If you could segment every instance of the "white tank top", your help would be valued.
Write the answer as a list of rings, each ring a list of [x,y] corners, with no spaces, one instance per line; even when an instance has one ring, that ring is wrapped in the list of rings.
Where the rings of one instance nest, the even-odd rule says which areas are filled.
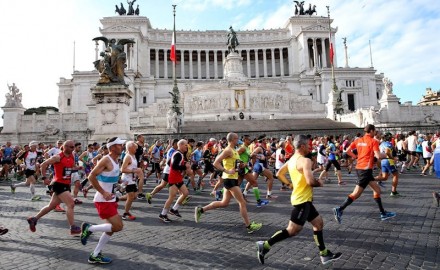
[[[37,152],[33,152],[29,151],[25,159],[26,169],[33,170],[35,170],[36,166],[36,164]]]
[[[133,173],[122,173],[122,178],[121,176],[122,181],[127,182],[126,185],[136,184],[135,179],[135,174]],[[128,156],[131,158],[131,162],[128,166],[127,168],[132,171],[132,170],[137,168],[137,161],[135,157],[134,156],[127,153],[126,156]]]
[[[111,162],[114,168],[110,171],[105,171],[98,175],[97,178],[98,182],[104,191],[114,194],[114,187],[117,182],[118,182],[119,178],[120,169],[119,168],[119,164],[114,161],[109,155],[107,155],[102,158],[108,158]],[[97,192],[96,191],[94,198],[94,202],[114,202],[116,201],[116,197],[108,201],[104,199],[104,198],[101,193]]]

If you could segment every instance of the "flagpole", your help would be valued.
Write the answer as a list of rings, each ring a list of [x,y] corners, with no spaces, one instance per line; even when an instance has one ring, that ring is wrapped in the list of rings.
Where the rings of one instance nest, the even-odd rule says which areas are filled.
[[[176,12],[176,8],[176,4],[172,5],[173,9],[173,33],[172,42],[173,42],[170,56],[174,56],[174,59],[170,59],[173,61],[173,89],[171,94],[172,96],[172,111],[177,115],[177,119],[173,119],[177,122],[177,128],[176,132],[180,134],[181,128],[181,113],[179,103],[180,97],[180,93],[177,85],[176,72],[177,53],[176,52],[176,31],[175,22]]]
[[[332,76],[333,85],[332,89],[335,93],[338,89],[336,83],[334,71],[334,47],[332,44],[331,26],[331,22],[330,15],[329,6],[325,6],[327,7],[328,15],[329,33],[329,44],[330,48],[331,52],[330,50],[331,62]],[[333,57],[332,55],[333,53]]]
[[[373,67],[373,62],[372,53],[371,44],[371,40],[369,40],[370,57],[371,67],[372,69]]]

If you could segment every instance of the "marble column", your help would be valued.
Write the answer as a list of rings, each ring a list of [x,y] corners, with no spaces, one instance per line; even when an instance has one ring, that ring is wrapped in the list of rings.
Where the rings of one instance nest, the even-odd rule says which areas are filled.
[[[267,77],[267,62],[266,49],[261,50],[263,51],[263,69],[264,77]]]
[[[158,79],[160,75],[159,62],[159,49],[155,49],[155,67],[156,79]]]
[[[283,48],[279,48],[280,54],[280,76],[283,77],[284,75],[284,65],[283,52]]]
[[[313,41],[313,51],[314,67],[312,67],[316,70],[318,67],[317,51],[317,47],[316,38],[314,38]]]
[[[180,63],[181,67],[181,72],[180,79],[185,79],[185,70],[184,65],[185,67],[184,56],[184,50],[180,50],[181,55],[181,59]]]
[[[276,77],[275,61],[275,57],[274,48],[271,48],[271,58],[272,62],[271,60],[272,64],[272,77]]]
[[[259,78],[260,74],[259,76],[259,70],[258,55],[258,49],[256,49],[255,51],[254,49],[255,57],[255,72],[256,76],[254,77]]]
[[[209,62],[209,50],[206,50],[205,52],[206,68],[206,79],[210,79],[210,75]]]
[[[247,62],[247,77],[250,78],[251,78],[251,70],[250,55],[250,50],[246,50]]]
[[[168,52],[167,54],[168,50],[166,48],[164,51],[164,78],[167,79],[168,79]]]
[[[213,51],[214,55],[214,78],[217,79],[218,79],[218,69],[217,54],[217,50],[215,50]]]
[[[225,77],[224,70],[225,56],[225,52],[226,51],[222,50],[222,78],[223,78]]]
[[[327,56],[326,43],[326,39],[323,39],[322,42],[322,55],[323,63],[323,67],[328,67],[327,62]]]
[[[197,50],[197,56],[198,72],[198,79],[202,79],[201,66],[201,51],[199,50]]]
[[[191,50],[189,50],[189,78],[192,79],[193,79],[193,61],[192,59],[193,55],[193,51]]]

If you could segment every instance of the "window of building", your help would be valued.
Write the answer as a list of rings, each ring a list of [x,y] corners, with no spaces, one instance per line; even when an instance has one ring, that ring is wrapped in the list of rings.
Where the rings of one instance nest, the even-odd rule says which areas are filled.
[[[143,104],[146,104],[147,102],[147,97],[145,96],[143,96]]]
[[[69,97],[67,100],[67,106],[71,106],[71,100]]]

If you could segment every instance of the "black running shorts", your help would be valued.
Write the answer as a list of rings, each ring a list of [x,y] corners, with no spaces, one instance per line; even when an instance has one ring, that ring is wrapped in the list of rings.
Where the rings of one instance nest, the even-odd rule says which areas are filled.
[[[319,216],[319,214],[315,208],[312,202],[306,202],[301,204],[292,206],[294,207],[291,213],[291,218],[290,220],[294,223],[303,227],[306,221],[310,222],[314,220],[315,218]]]

